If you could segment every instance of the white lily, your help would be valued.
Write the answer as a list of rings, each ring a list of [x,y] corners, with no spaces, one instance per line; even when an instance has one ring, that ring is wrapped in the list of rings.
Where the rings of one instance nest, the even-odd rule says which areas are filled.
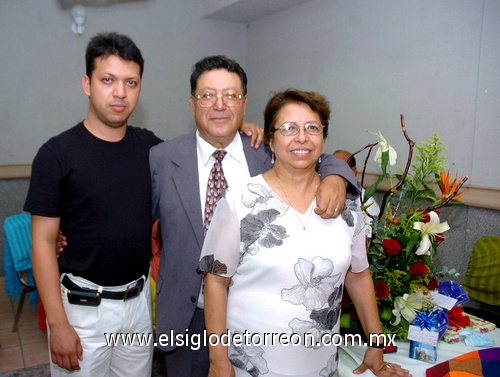
[[[421,291],[419,291],[412,294],[405,294],[396,298],[394,302],[394,308],[392,311],[396,318],[394,322],[390,322],[392,326],[396,326],[400,323],[402,315],[410,324],[414,321],[416,316],[416,312],[422,309],[423,295]]]
[[[430,255],[431,240],[437,235],[435,234],[440,234],[450,229],[450,228],[447,222],[440,223],[439,217],[437,213],[433,211],[429,212],[430,219],[428,223],[418,222],[414,222],[414,229],[418,230],[422,233],[422,237],[420,245],[416,252],[417,255]]]
[[[379,129],[378,133],[372,133],[380,139],[379,144],[379,149],[378,149],[374,158],[375,162],[377,162],[380,166],[382,163],[382,153],[387,152],[389,153],[389,165],[392,166],[396,165],[397,154],[394,148],[390,146],[386,139],[383,136]]]

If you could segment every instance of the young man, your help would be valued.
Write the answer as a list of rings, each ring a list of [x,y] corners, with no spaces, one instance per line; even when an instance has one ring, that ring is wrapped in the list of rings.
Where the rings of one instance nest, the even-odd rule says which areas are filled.
[[[272,167],[272,156],[262,147],[257,150],[250,148],[245,136],[238,133],[238,126],[244,117],[247,100],[247,76],[242,67],[236,62],[223,56],[210,56],[196,63],[191,76],[191,91],[190,104],[198,131],[152,147],[150,158],[151,172],[153,184],[153,212],[155,218],[160,218],[163,246],[157,283],[156,310],[156,324],[159,347],[165,351],[167,367],[169,377],[207,377],[209,364],[207,348],[203,344],[204,328],[203,294],[201,294],[202,276],[197,271],[204,235],[204,216],[208,178],[215,161],[214,150],[225,150],[225,156],[222,160],[222,168],[230,190],[240,182],[244,182],[250,177],[264,172]],[[317,195],[319,213],[325,213],[325,217],[338,216],[344,207],[346,188],[344,179],[335,175],[324,178]],[[322,175],[337,174],[345,177],[355,191],[359,190],[359,183],[345,162],[323,154]],[[192,343],[180,345],[175,338],[190,339]]]
[[[139,100],[144,61],[139,49],[128,37],[114,33],[98,34],[91,39],[86,49],[86,74],[82,80],[83,89],[89,100],[88,114],[82,122],[46,142],[40,149],[34,160],[31,182],[24,210],[31,213],[33,247],[32,252],[33,268],[38,290],[47,316],[52,376],[85,375],[145,376],[151,374],[152,346],[118,344],[112,347],[106,341],[105,334],[134,333],[151,333],[150,296],[148,274],[151,255],[151,188],[148,167],[149,148],[161,141],[152,132],[126,125]],[[69,241],[64,251],[58,259],[54,252],[60,229]]]

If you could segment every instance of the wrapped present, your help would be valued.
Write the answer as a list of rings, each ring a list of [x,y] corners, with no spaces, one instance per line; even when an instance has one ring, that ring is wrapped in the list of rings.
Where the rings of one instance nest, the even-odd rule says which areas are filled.
[[[456,305],[459,305],[469,300],[468,294],[463,288],[462,286],[455,282],[451,281],[445,281],[439,283],[438,292],[443,295],[453,298],[457,300]]]
[[[444,341],[448,343],[456,343],[462,340],[458,333],[463,329],[469,329],[475,332],[482,333],[490,332],[496,328],[496,326],[494,323],[484,320],[473,315],[466,313],[462,313],[469,318],[469,324],[464,327],[460,327],[459,325],[453,324],[447,328],[442,339]]]
[[[470,325],[466,327],[474,331],[483,333],[484,332],[488,332],[493,330],[497,327],[494,323],[484,320],[476,316],[469,314],[465,313],[470,319]]]
[[[439,307],[434,307],[417,313],[415,319],[409,328],[408,337],[410,341],[409,356],[411,358],[430,363],[435,363],[437,358],[437,345],[439,340],[444,334],[447,328],[448,318],[446,310]]]

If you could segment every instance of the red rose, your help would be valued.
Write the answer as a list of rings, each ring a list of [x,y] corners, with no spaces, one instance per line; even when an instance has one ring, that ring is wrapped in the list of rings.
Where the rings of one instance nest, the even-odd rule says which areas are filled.
[[[428,267],[421,261],[419,260],[410,266],[410,273],[413,278],[424,276],[428,273]]]
[[[384,280],[381,279],[377,281],[375,285],[375,293],[377,298],[383,299],[387,297],[390,291],[389,287],[387,285]]]
[[[386,239],[382,241],[382,246],[387,255],[392,256],[397,256],[402,247],[400,243],[395,239]]]
[[[430,280],[426,287],[430,290],[434,290],[438,288],[439,286],[438,280],[435,278],[434,278]]]

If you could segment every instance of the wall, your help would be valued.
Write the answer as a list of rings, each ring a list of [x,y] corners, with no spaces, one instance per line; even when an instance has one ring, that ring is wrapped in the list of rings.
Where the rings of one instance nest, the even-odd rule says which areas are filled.
[[[84,69],[83,52],[89,37],[102,30],[117,30],[131,35],[143,51],[146,61],[142,99],[130,123],[152,129],[164,138],[172,138],[194,127],[187,103],[188,93],[187,79],[193,63],[206,54],[224,53],[240,61],[248,71],[250,96],[247,119],[261,123],[261,113],[271,91],[293,86],[317,90],[327,95],[332,102],[334,131],[325,146],[329,151],[338,148],[356,149],[374,139],[365,131],[380,129],[403,156],[406,146],[399,132],[399,115],[404,113],[411,138],[419,142],[437,131],[449,146],[448,160],[457,164],[453,170],[470,175],[468,185],[500,189],[500,165],[494,162],[500,142],[500,46],[497,41],[500,30],[500,3],[495,0],[419,0],[313,0],[245,24],[211,19],[204,17],[228,3],[249,7],[268,7],[257,2],[218,0],[121,0],[80,0],[90,4],[111,4],[104,6],[87,6],[86,32],[80,37],[71,32],[70,8],[60,4],[71,4],[79,0],[17,0],[0,2],[0,45],[5,53],[0,55],[2,88],[10,88],[0,92],[1,127],[0,164],[29,164],[41,143],[84,117],[87,104],[79,83]],[[235,14],[226,16],[231,20],[242,18]]]
[[[259,119],[271,91],[294,87],[319,91],[330,99],[333,109],[333,130],[324,147],[328,150],[342,148],[354,151],[375,140],[367,131],[380,129],[401,155],[397,162],[404,165],[407,147],[400,131],[400,114],[404,114],[410,137],[417,142],[426,139],[436,131],[448,146],[448,161],[457,163],[451,170],[469,175],[469,185],[500,188],[500,165],[496,163],[500,142],[500,45],[497,40],[500,33],[500,2],[493,0],[412,1],[390,0],[315,0],[252,22],[247,31],[247,62],[250,85],[250,103],[247,113],[251,119]],[[369,171],[376,171],[376,167],[371,163]]]
[[[17,0],[0,2],[0,45],[3,52],[0,56],[0,80],[2,87],[0,94],[1,127],[0,150],[0,165],[31,163],[40,145],[50,137],[72,126],[85,117],[88,103],[81,86],[81,78],[85,74],[84,53],[89,39],[100,31],[116,31],[129,35],[141,49],[145,60],[145,67],[141,100],[129,122],[134,125],[149,128],[162,138],[169,139],[195,129],[188,101],[190,93],[189,78],[193,64],[206,55],[225,54],[245,63],[246,25],[202,18],[204,0],[141,0],[103,6],[87,6],[87,18],[84,35],[79,36],[72,33],[70,9],[65,9],[57,0]]]
[[[250,99],[246,118],[260,123],[263,108],[271,91],[293,86],[320,91],[328,96],[333,106],[333,129],[324,150],[343,148],[355,150],[374,140],[366,131],[380,129],[404,157],[406,147],[400,135],[399,114],[404,113],[410,136],[417,142],[437,131],[448,145],[448,160],[458,163],[452,170],[470,175],[470,184],[500,188],[500,165],[496,163],[499,141],[500,57],[498,39],[500,24],[500,2],[493,0],[402,1],[398,0],[315,0],[251,22],[247,25],[203,18],[203,0],[146,0],[89,8],[85,34],[81,36],[72,35],[70,12],[55,1],[16,0],[0,2],[0,46],[5,53],[0,55],[1,113],[0,164],[30,163],[39,146],[50,136],[59,133],[85,117],[87,102],[79,84],[84,71],[83,53],[88,39],[98,31],[115,30],[129,34],[142,49],[146,62],[141,101],[130,123],[149,128],[165,139],[169,139],[194,128],[187,100],[189,95],[188,78],[193,63],[205,55],[222,53],[239,60],[248,72]],[[483,234],[500,235],[500,211],[469,207],[445,209],[451,228],[438,261],[464,273],[473,243]],[[26,179],[0,180],[0,221],[21,210],[28,184]]]

